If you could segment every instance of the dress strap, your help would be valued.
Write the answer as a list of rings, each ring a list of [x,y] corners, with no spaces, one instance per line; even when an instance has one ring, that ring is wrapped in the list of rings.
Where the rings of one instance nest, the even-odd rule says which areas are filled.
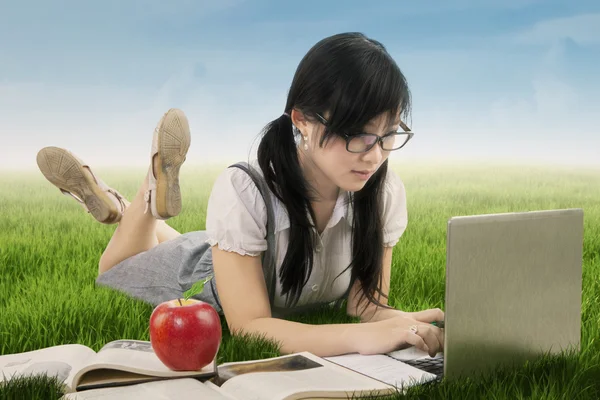
[[[239,162],[228,167],[238,167],[245,171],[252,179],[263,197],[267,211],[267,251],[264,252],[262,258],[262,265],[269,295],[269,301],[272,308],[274,305],[274,299],[276,287],[276,269],[275,246],[275,236],[274,232],[275,226],[275,217],[269,189],[267,184],[263,177],[259,174],[255,168],[245,162]]]

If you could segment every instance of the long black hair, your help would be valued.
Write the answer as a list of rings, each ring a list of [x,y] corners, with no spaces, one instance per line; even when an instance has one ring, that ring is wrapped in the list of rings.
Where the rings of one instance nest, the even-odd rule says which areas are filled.
[[[300,62],[289,91],[283,116],[266,125],[257,152],[258,162],[270,189],[286,207],[290,222],[289,244],[279,275],[282,285],[282,294],[287,296],[286,305],[296,304],[313,268],[313,249],[316,237],[316,229],[310,222],[307,213],[316,221],[315,215],[311,205],[312,189],[303,177],[298,157],[292,122],[290,117],[292,109],[300,111],[309,119],[314,120],[317,113],[323,116],[328,113],[328,124],[320,141],[320,146],[333,135],[360,131],[371,119],[388,112],[389,118],[395,118],[399,111],[402,117],[410,112],[410,94],[406,80],[399,68],[382,44],[359,33],[344,33],[325,38],[312,47]],[[363,293],[371,302],[383,306],[375,297],[375,293],[382,295],[380,288],[382,276],[383,244],[383,227],[381,217],[382,193],[388,164],[386,160],[360,191],[351,193],[349,206],[353,209],[352,240],[351,285],[358,279],[362,285]]]

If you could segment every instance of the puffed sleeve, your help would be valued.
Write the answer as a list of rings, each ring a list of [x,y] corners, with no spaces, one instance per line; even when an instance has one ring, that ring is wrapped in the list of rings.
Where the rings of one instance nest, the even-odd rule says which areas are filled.
[[[260,192],[248,174],[239,168],[232,167],[224,170],[215,181],[208,201],[206,221],[206,232],[208,236],[207,242],[212,246],[218,245],[219,249],[245,255],[256,256],[267,249],[266,230],[267,217],[265,203]]]
[[[404,185],[402,181],[394,171],[388,169],[386,180],[384,184],[383,203],[383,236],[384,246],[389,247],[395,246],[406,229],[408,220],[406,194]]]

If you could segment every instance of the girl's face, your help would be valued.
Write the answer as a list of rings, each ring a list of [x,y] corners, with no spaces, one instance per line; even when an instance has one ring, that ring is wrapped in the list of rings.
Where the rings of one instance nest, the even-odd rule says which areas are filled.
[[[323,148],[319,147],[319,142],[324,129],[323,123],[315,122],[310,122],[306,120],[299,120],[296,124],[303,135],[299,150],[303,159],[308,159],[312,177],[319,182],[311,182],[326,191],[335,187],[345,191],[355,192],[361,190],[372,176],[387,159],[390,152],[382,149],[379,142],[368,151],[361,153],[351,153],[346,148],[346,139],[337,135],[333,135],[324,143]],[[387,114],[382,114],[370,121],[363,129],[364,133],[373,133],[380,137],[388,133],[399,129],[399,115],[388,124],[389,119]],[[304,136],[308,138],[308,150],[304,149]]]

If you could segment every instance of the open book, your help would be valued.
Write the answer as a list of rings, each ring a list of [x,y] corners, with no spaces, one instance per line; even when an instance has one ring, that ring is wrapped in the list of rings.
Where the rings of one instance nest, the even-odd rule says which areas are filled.
[[[217,375],[205,381],[187,378],[147,383],[124,387],[91,390],[64,395],[64,400],[101,400],[105,399],[118,400],[180,400],[184,398],[197,398],[205,400],[283,400],[349,398],[368,396],[380,396],[403,392],[410,386],[435,380],[435,376],[403,363],[389,355],[377,355],[367,356],[355,354],[322,358],[307,352],[294,354],[262,360],[226,363],[218,366]]]
[[[19,376],[47,375],[56,378],[65,385],[64,392],[72,392],[114,386],[121,386],[166,379],[190,377],[206,379],[216,375],[216,360],[199,371],[186,371],[182,372],[174,371],[165,366],[156,355],[148,341],[128,340],[118,340],[107,343],[96,353],[89,347],[79,344],[70,344],[57,346],[16,354],[0,356],[0,383]]]

